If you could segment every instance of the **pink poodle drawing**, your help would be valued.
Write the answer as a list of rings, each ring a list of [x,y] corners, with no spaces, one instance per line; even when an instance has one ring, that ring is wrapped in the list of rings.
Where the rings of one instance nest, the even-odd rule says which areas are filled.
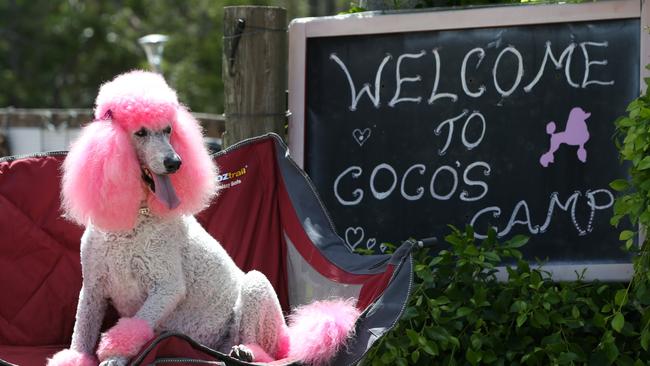
[[[574,107],[570,112],[568,120],[564,131],[555,133],[556,123],[552,121],[547,124],[546,131],[550,136],[550,149],[540,157],[540,164],[544,167],[548,167],[549,164],[554,162],[554,154],[563,143],[572,146],[578,146],[577,155],[578,159],[584,163],[587,159],[587,152],[584,146],[590,137],[586,121],[592,115],[579,107]]]

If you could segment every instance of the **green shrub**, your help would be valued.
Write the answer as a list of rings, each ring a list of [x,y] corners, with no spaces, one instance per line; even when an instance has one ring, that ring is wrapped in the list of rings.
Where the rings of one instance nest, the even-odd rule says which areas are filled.
[[[610,187],[622,193],[614,204],[614,215],[611,220],[613,225],[618,226],[621,220],[628,220],[634,228],[650,227],[650,209],[649,205],[650,193],[650,97],[647,92],[628,105],[627,114],[616,121],[617,135],[617,144],[622,162],[629,164],[629,179],[618,179],[611,183]],[[625,244],[626,249],[637,253],[634,258],[635,274],[635,284],[650,284],[650,256],[648,252],[648,239],[638,244],[638,230],[622,230],[619,237]],[[650,80],[646,77],[645,81],[647,86]]]
[[[581,274],[576,274],[576,282],[554,283],[549,274],[523,261],[520,249],[527,241],[527,237],[517,236],[502,243],[498,242],[493,230],[481,244],[475,239],[471,226],[462,231],[452,227],[452,232],[444,239],[451,246],[432,255],[431,250],[421,249],[414,254],[415,286],[403,317],[396,327],[373,348],[363,365],[584,365],[646,365],[650,359],[650,340],[649,319],[650,290],[643,284],[632,290],[622,284],[587,283],[581,281]],[[497,282],[495,267],[503,261],[514,263],[507,267],[507,278]]]

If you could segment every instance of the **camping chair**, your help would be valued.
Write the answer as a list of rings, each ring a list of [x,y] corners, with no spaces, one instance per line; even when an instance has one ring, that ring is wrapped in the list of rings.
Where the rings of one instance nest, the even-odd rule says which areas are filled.
[[[284,310],[313,301],[334,297],[357,298],[357,306],[363,313],[356,325],[356,333],[346,349],[340,350],[331,365],[351,365],[357,363],[374,343],[396,324],[404,309],[412,287],[411,241],[404,244],[392,255],[359,255],[352,252],[335,232],[332,222],[308,177],[289,158],[287,148],[277,135],[270,134],[241,142],[213,156],[220,169],[219,181],[223,188],[217,200],[198,216],[198,220],[223,246],[243,270],[259,270],[267,276],[277,292]],[[44,365],[45,359],[70,342],[81,283],[79,244],[82,228],[62,219],[59,200],[61,167],[66,152],[52,152],[29,156],[0,158],[0,313],[0,364]],[[132,365],[170,364],[176,365],[209,364],[248,365],[199,344],[181,334],[163,333],[149,343],[132,361]],[[278,360],[271,365],[292,365],[292,360]],[[114,315],[106,320],[106,326],[116,319]]]

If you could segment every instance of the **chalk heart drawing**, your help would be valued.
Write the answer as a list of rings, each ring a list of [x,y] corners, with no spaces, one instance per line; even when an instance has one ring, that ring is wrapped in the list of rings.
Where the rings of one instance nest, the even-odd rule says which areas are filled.
[[[352,133],[353,137],[357,143],[361,146],[368,140],[371,134],[371,129],[369,128],[365,128],[364,130],[358,129],[354,129]]]
[[[345,231],[345,239],[346,243],[353,252],[358,245],[362,243],[365,236],[364,228],[360,227],[348,227]]]
[[[387,249],[388,248],[385,243],[381,243],[383,244],[380,244],[380,250],[382,253],[386,253],[385,252]]]
[[[578,146],[577,157],[581,162],[585,163],[587,159],[587,152],[584,146],[590,137],[586,120],[592,115],[579,107],[575,107],[570,111],[565,130],[561,132],[556,132],[556,124],[552,121],[547,124],[546,131],[550,136],[550,149],[540,157],[540,164],[544,167],[548,167],[550,163],[554,163],[554,154],[563,143],[570,146]]]
[[[377,242],[376,238],[369,238],[366,243],[366,247],[367,249],[371,249],[374,248]]]

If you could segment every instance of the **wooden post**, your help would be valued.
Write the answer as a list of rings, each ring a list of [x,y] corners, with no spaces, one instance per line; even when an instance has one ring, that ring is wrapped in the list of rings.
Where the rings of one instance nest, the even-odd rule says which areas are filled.
[[[277,7],[247,6],[234,6],[224,8],[224,39],[223,56],[224,104],[226,132],[223,137],[223,146],[227,147],[243,139],[260,135],[269,132],[274,132],[284,137],[286,118],[286,100],[285,93],[287,82],[287,56],[286,9]]]

